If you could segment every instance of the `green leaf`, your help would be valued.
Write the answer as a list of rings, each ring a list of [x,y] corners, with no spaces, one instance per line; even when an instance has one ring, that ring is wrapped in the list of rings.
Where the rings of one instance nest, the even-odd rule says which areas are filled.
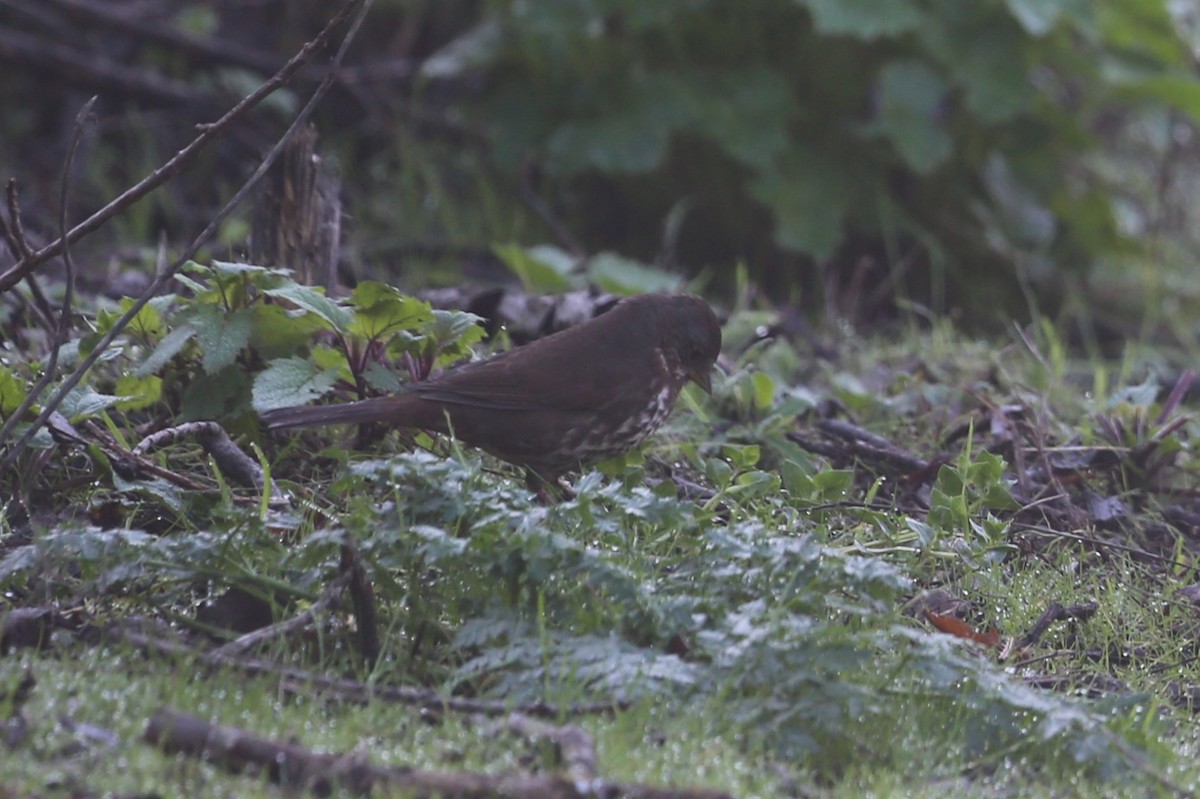
[[[602,252],[589,259],[587,263],[588,280],[603,290],[614,294],[625,295],[633,295],[645,293],[667,292],[677,287],[681,281],[681,277],[610,252]]]
[[[117,396],[101,394],[86,386],[71,391],[65,398],[59,409],[67,418],[73,421],[94,416],[120,403],[123,399]]]
[[[315,315],[326,323],[329,329],[342,334],[346,334],[354,320],[354,315],[350,310],[340,305],[315,289],[293,283],[287,285],[265,290],[264,294],[289,301],[297,307]]]
[[[339,374],[337,369],[319,368],[309,360],[296,357],[275,360],[255,378],[252,399],[254,409],[259,412],[305,404],[326,394],[335,385]]]
[[[706,103],[701,102],[675,74],[648,74],[638,71],[626,73],[626,83],[606,87],[609,92],[598,109],[588,109],[587,116],[574,117],[559,125],[546,142],[546,168],[552,174],[571,175],[590,170],[629,174],[645,173],[656,168],[663,162],[672,132],[702,120]]]
[[[1105,43],[1110,51],[1124,51],[1151,59],[1163,66],[1182,68],[1190,64],[1190,56],[1188,48],[1168,9],[1168,4],[1157,0],[1125,0],[1121,2],[1106,2],[1096,4],[1096,12]]]
[[[195,337],[203,352],[203,370],[210,375],[216,374],[234,363],[241,350],[248,345],[253,327],[252,313],[246,307],[229,313],[213,305],[201,305],[197,307],[191,323],[195,330]]]
[[[764,411],[770,408],[774,404],[775,388],[775,384],[773,379],[769,375],[764,372],[755,372],[752,377],[754,392],[754,403],[757,410]]]
[[[1189,74],[1156,74],[1145,76],[1133,76],[1117,81],[1116,92],[1118,97],[1142,101],[1149,100],[1165,103],[1188,115],[1194,124],[1200,124],[1200,81]]]
[[[278,303],[259,303],[250,306],[253,328],[250,345],[263,361],[291,355],[310,342],[313,334],[318,331],[328,329],[324,321],[316,314],[297,311],[289,311]]]
[[[903,160],[917,172],[928,173],[946,160],[952,154],[952,144],[943,120],[948,87],[946,81],[934,70],[922,63],[911,61],[892,61],[881,71],[878,96],[879,108],[874,121],[863,129],[864,133],[884,135],[890,140]]]
[[[358,285],[349,300],[355,309],[354,318],[348,329],[351,334],[366,340],[382,340],[399,332],[415,330],[433,317],[429,303],[403,293],[391,286],[375,281],[364,281]]]
[[[822,496],[828,498],[837,498],[842,496],[853,487],[854,475],[853,470],[825,469],[812,476],[813,483],[820,491]]]
[[[774,160],[786,150],[789,140],[789,114],[785,112],[794,101],[793,89],[779,72],[762,67],[742,69],[688,71],[684,76],[679,90],[690,93],[689,104],[696,109],[683,124],[685,130],[707,139],[741,162],[757,170],[769,169]]]
[[[125,328],[126,333],[135,335],[149,341],[153,341],[163,334],[164,328],[161,316],[152,303],[142,306]],[[130,298],[122,298],[118,304],[119,311],[102,308],[97,312],[96,323],[96,331],[102,334],[109,332],[120,317],[131,308],[135,301]]]
[[[10,371],[0,365],[0,416],[6,416],[14,412],[25,399],[28,393],[26,385],[21,381]]]
[[[894,36],[918,28],[925,20],[924,14],[909,0],[799,0],[800,4],[808,9],[818,32],[831,36],[846,36],[869,41],[885,36]]]
[[[445,44],[421,62],[419,73],[425,79],[447,79],[461,76],[466,72],[485,67],[499,55],[503,41],[503,32],[499,19],[495,16],[485,16],[481,22]]]
[[[213,420],[244,410],[250,398],[250,376],[242,369],[235,365],[212,374],[205,373],[195,376],[187,387],[181,399],[180,421]]]
[[[371,361],[363,372],[361,376],[369,387],[380,392],[396,393],[404,386],[397,373],[378,361]]]
[[[705,473],[707,478],[715,487],[719,489],[728,485],[733,475],[733,469],[731,465],[723,459],[714,457],[708,459],[705,463]]]
[[[154,350],[135,368],[133,375],[140,378],[155,374],[186,346],[187,342],[195,336],[197,330],[189,323],[185,323],[173,329],[159,341]]]
[[[547,293],[561,293],[574,287],[571,276],[578,259],[558,248],[546,245],[526,249],[516,244],[493,245],[493,252],[521,281],[525,289],[530,292]]]
[[[1091,21],[1092,13],[1091,4],[1086,0],[1005,0],[1005,4],[1027,33],[1034,36],[1043,36],[1051,31],[1061,18],[1067,18],[1077,26]]]
[[[118,409],[127,411],[138,410],[148,407],[158,402],[161,397],[163,379],[157,376],[139,377],[132,375],[124,375],[117,379],[114,392],[123,399],[115,405]]]
[[[28,386],[11,372],[0,365],[0,422],[6,421],[8,416],[14,412],[28,396]]]
[[[480,324],[483,320],[476,315],[465,311],[435,310],[422,331],[427,353],[436,355],[434,363],[438,366],[444,366],[459,360],[468,354],[472,345],[484,339],[486,332]]]
[[[722,453],[733,465],[738,470],[748,469],[755,466],[761,458],[761,448],[757,445],[749,445],[727,444],[722,446]]]
[[[773,472],[754,470],[739,475],[735,481],[740,491],[751,496],[763,496],[777,494],[781,481],[780,476]]]
[[[749,193],[774,213],[776,242],[783,248],[809,254],[818,259],[831,258],[842,239],[844,222],[849,211],[861,198],[856,173],[831,157],[796,144],[775,168],[762,173],[749,184]]]

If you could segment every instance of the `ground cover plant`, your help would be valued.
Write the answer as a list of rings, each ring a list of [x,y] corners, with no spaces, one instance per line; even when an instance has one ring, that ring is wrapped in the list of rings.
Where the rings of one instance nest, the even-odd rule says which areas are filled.
[[[728,269],[735,290],[717,295],[710,280],[612,255],[582,259],[565,247],[499,244],[490,251],[509,279],[485,291],[406,293],[377,280],[321,289],[304,270],[257,262],[215,242],[239,222],[237,203],[304,128],[308,103],[248,181],[190,245],[164,247],[148,287],[127,297],[75,292],[73,246],[179,170],[268,91],[266,84],[148,177],[72,229],[68,213],[75,145],[68,149],[58,241],[37,250],[27,239],[15,190],[1,218],[13,265],[0,274],[0,786],[4,795],[276,795],[282,790],[452,796],[1194,795],[1197,604],[1193,362],[1186,318],[1170,320],[1180,345],[1131,338],[1114,350],[1074,346],[1071,329],[1041,317],[980,340],[910,303],[889,323],[861,333],[846,322],[809,329],[793,307],[764,297],[746,270]],[[687,387],[668,423],[642,449],[572,476],[570,493],[536,496],[517,470],[445,437],[362,425],[270,434],[258,420],[268,409],[389,393],[464,359],[483,357],[602,310],[611,297],[655,290],[706,292],[721,315],[724,343],[710,396]],[[61,280],[42,270],[61,254]],[[302,70],[309,47],[283,70]],[[1195,302],[1183,283],[1177,308]]]
[[[908,330],[894,342],[838,341],[839,362],[821,361],[785,336],[761,336],[774,312],[737,306],[726,316],[726,349],[713,398],[689,391],[672,423],[643,453],[578,477],[575,498],[540,505],[513,469],[442,440],[393,434],[364,443],[347,430],[270,440],[254,427],[254,410],[306,387],[379,381],[384,361],[409,366],[461,356],[481,335],[469,318],[368,283],[340,302],[298,285],[278,270],[219,262],[189,267],[180,292],[147,305],[71,399],[75,439],[34,441],[11,476],[1,576],[6,591],[5,666],[13,749],[4,776],[28,790],[158,784],[170,779],[167,763],[142,751],[137,738],[159,704],[280,740],[303,728],[312,749],[352,751],[370,739],[365,758],[385,763],[427,757],[428,739],[402,731],[432,717],[484,772],[532,766],[491,739],[500,721],[479,722],[471,712],[549,714],[556,723],[582,724],[621,752],[603,776],[759,795],[896,780],[904,791],[931,790],[949,780],[979,794],[1071,779],[1116,790],[1187,784],[1192,637],[1187,481],[1194,468],[1181,392],[1165,392],[1131,351],[1128,376],[1046,370],[1049,329],[1003,346],[963,340],[944,327]],[[219,448],[175,425],[214,402],[227,429],[270,470],[256,488]],[[5,366],[6,408],[32,380],[38,362],[9,353]],[[102,691],[82,683],[69,664],[96,659]],[[1104,397],[1069,388],[1085,380],[1117,386]],[[347,352],[376,352],[369,367],[346,358]],[[226,387],[227,360],[247,365]]]

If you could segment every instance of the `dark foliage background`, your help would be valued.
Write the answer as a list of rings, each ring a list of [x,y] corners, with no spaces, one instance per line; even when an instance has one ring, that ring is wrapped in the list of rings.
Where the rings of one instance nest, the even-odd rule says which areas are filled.
[[[380,0],[316,126],[343,175],[348,228],[342,266],[347,278],[378,277],[414,286],[508,275],[491,252],[497,243],[554,243],[579,257],[608,250],[730,289],[739,263],[771,294],[867,318],[904,297],[943,311],[960,307],[1002,317],[1026,315],[1029,289],[1050,309],[1100,261],[1129,257],[1144,232],[1170,224],[1154,203],[1168,192],[1177,161],[1191,153],[1191,122],[1200,112],[1200,88],[1185,39],[1189,19],[1169,16],[1165,0],[856,0],[660,0],[497,0],[493,2]],[[44,239],[54,231],[59,174],[75,114],[86,97],[99,92],[99,124],[79,160],[77,214],[98,206],[184,144],[194,129],[254,86],[321,26],[328,8],[318,2],[164,2],[160,0],[6,0],[0,4],[1,102],[0,167],[21,181],[27,224]],[[282,122],[267,110],[231,136],[206,161],[92,240],[91,278],[99,285],[147,259],[162,235],[170,243],[195,230],[240,180]],[[249,217],[225,230],[225,246],[240,251]],[[1125,169],[1112,169],[1114,143],[1127,144]],[[276,112],[303,94],[280,97]]]

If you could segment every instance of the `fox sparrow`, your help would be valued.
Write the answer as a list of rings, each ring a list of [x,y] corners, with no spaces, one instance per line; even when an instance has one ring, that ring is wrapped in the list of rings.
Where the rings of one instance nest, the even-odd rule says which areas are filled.
[[[457,367],[392,395],[343,404],[276,409],[262,415],[270,428],[368,422],[446,433],[531,472],[531,486],[540,479],[551,483],[569,470],[621,454],[641,444],[667,417],[681,389],[690,379],[709,392],[709,375],[721,347],[721,333],[715,314],[701,298],[683,295],[645,295],[626,299],[592,320],[483,361]]]

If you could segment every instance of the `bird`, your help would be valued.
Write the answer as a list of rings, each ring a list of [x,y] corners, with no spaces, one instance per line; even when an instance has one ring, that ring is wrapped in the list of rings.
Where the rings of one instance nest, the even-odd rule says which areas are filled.
[[[397,393],[347,403],[288,407],[264,412],[260,417],[269,429],[350,423],[373,423],[452,435],[458,440],[526,470],[528,486],[542,496],[545,485],[560,485],[564,474],[622,454],[641,445],[667,418],[682,388],[690,381],[711,394],[711,373],[721,348],[721,328],[715,313],[703,299],[692,295],[646,294],[625,298],[595,318],[484,360],[453,367],[426,380],[408,384]]]

